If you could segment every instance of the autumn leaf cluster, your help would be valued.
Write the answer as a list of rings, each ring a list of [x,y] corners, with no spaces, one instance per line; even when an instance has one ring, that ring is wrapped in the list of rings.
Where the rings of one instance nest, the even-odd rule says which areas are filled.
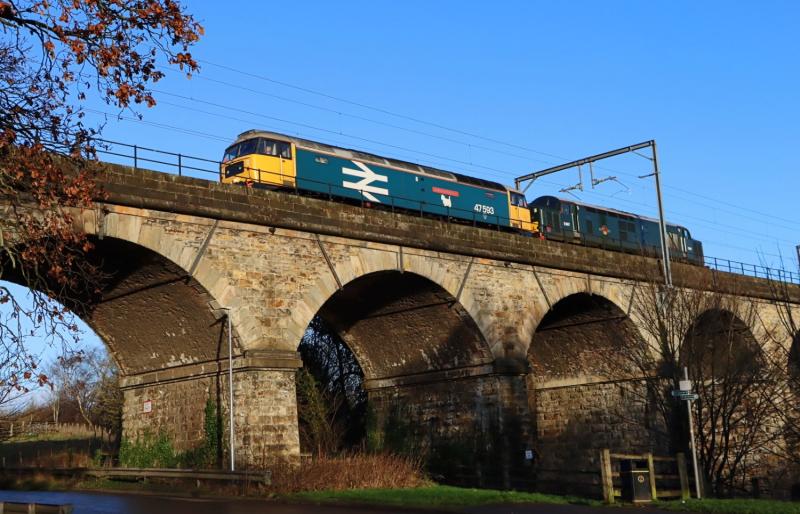
[[[0,314],[0,387],[37,377],[35,361],[25,349],[26,331],[39,328],[59,340],[74,333],[75,325],[64,305],[74,310],[101,289],[100,274],[85,256],[93,247],[86,235],[76,231],[72,213],[89,208],[103,195],[97,186],[97,153],[102,125],[91,125],[85,117],[85,103],[99,100],[119,110],[135,110],[156,105],[150,87],[164,76],[164,70],[172,66],[191,76],[199,67],[189,50],[198,41],[204,30],[177,0],[0,0],[0,279],[21,283],[34,291],[33,302],[21,302],[0,281],[0,303],[5,308]]]

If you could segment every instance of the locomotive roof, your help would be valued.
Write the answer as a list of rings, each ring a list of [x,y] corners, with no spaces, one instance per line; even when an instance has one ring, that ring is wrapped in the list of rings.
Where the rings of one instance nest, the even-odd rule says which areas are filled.
[[[659,220],[654,218],[607,207],[590,204],[575,200],[560,198],[550,195],[545,195],[535,199],[530,205],[536,205],[540,200],[553,199],[560,203],[567,203],[583,207],[616,214],[621,216],[650,221],[655,223],[659,223]],[[667,222],[667,225],[684,229],[689,232],[685,227],[675,224]]]
[[[496,182],[418,164],[398,159],[384,157],[370,153],[317,142],[297,137],[275,132],[253,129],[240,134],[233,144],[256,137],[264,137],[293,142],[296,146],[317,151],[321,151],[350,159],[369,162],[403,171],[430,176],[441,179],[464,183],[504,193],[508,190],[518,192],[517,190]]]

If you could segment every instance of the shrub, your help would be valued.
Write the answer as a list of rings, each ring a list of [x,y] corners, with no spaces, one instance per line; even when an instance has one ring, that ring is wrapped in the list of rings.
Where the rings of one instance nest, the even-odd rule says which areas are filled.
[[[272,470],[272,489],[281,494],[303,491],[417,487],[426,483],[420,460],[416,458],[385,453],[379,454],[358,453],[339,457],[322,456],[304,462],[299,466],[294,466],[288,463],[277,463],[269,468]]]
[[[189,450],[178,455],[178,459],[183,467],[198,469],[217,467],[219,463],[220,439],[220,420],[217,415],[216,404],[209,398],[206,403],[204,414],[204,437],[202,445],[194,449]]]
[[[169,438],[165,433],[161,432],[156,436],[151,433],[147,432],[134,441],[127,439],[122,440],[119,453],[119,459],[121,466],[125,467],[144,468],[166,468],[177,467],[179,460],[178,455],[173,446]]]

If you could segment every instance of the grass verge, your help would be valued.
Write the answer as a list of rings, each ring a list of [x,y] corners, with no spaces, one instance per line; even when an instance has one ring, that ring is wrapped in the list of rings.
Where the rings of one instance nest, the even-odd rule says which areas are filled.
[[[684,502],[677,501],[667,502],[657,502],[653,505],[664,510],[684,512],[726,514],[800,514],[800,503],[772,500],[738,499],[705,499],[701,500],[688,500]]]
[[[322,503],[364,503],[376,505],[419,507],[457,507],[509,503],[579,504],[586,505],[601,505],[601,502],[583,498],[535,493],[462,488],[442,485],[433,485],[414,488],[392,489],[376,489],[300,492],[285,496],[291,500]]]

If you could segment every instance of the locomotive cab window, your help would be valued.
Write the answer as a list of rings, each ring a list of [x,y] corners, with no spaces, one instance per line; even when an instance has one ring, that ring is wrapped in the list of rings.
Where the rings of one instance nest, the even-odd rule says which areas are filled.
[[[239,144],[239,148],[238,155],[241,156],[252,154],[257,152],[258,143],[257,140],[252,139],[244,141]]]
[[[278,156],[284,159],[291,159],[291,145],[285,142],[266,139],[259,139],[258,152],[260,154],[271,156]]]
[[[524,208],[528,206],[524,195],[518,193],[510,192],[511,203],[513,206],[522,207]]]
[[[240,146],[238,143],[229,147],[225,152],[223,158],[223,163],[234,159],[238,157],[238,154]]]
[[[246,140],[231,146],[226,150],[222,161],[225,162],[241,157],[252,154],[259,154],[271,156],[281,157],[285,159],[291,159],[291,144],[286,142],[260,138]]]

